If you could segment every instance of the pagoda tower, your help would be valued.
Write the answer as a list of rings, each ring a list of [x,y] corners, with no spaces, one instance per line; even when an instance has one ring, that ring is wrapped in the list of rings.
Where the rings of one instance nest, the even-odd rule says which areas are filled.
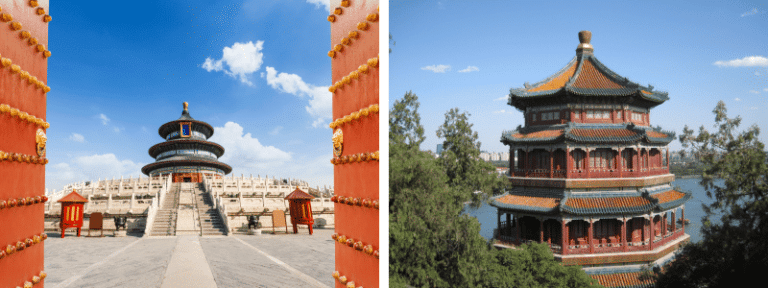
[[[218,179],[231,172],[232,168],[228,165],[217,160],[224,154],[224,147],[207,140],[215,133],[213,127],[205,122],[196,120],[190,116],[188,109],[188,103],[184,101],[182,114],[179,119],[165,123],[158,130],[161,137],[167,140],[151,147],[148,154],[157,161],[143,167],[141,172],[151,177],[173,177],[173,182],[202,182],[203,177]]]
[[[674,138],[674,133],[651,127],[650,110],[668,100],[668,94],[630,81],[609,69],[594,57],[590,31],[581,31],[575,57],[563,68],[541,82],[510,90],[508,104],[524,112],[525,126],[516,130],[502,132],[501,141],[510,148],[510,171],[509,180],[514,188],[502,195],[492,198],[491,204],[498,210],[498,226],[495,237],[500,246],[534,242],[548,244],[557,259],[565,265],[582,265],[589,274],[591,268],[610,273],[612,267],[622,267],[625,272],[628,264],[663,264],[670,260],[674,250],[689,238],[684,229],[684,203],[691,197],[690,193],[675,191],[671,185],[675,176],[669,173],[669,144]]]

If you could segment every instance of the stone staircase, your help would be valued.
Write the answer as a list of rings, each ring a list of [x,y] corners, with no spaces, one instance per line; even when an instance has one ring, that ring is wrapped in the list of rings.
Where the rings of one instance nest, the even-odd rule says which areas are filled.
[[[218,212],[213,205],[210,195],[204,193],[202,189],[202,182],[195,190],[195,197],[196,205],[200,221],[201,231],[201,236],[212,235],[227,235],[227,230]]]
[[[161,204],[155,218],[152,228],[150,232],[150,236],[172,236],[176,235],[177,209],[178,211],[179,196],[181,187],[180,187],[179,183],[173,183],[170,190]]]

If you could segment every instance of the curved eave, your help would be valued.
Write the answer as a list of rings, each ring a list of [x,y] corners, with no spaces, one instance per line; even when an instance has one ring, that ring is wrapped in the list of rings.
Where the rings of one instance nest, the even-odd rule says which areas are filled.
[[[644,214],[650,212],[654,207],[653,203],[648,205],[627,207],[611,207],[589,208],[580,208],[564,205],[560,207],[562,211],[569,214],[578,215],[604,215],[637,214]]]
[[[225,150],[222,146],[216,143],[208,141],[191,139],[177,139],[175,140],[165,141],[152,146],[149,150],[149,154],[152,158],[156,158],[159,154],[164,152],[177,149],[173,146],[180,144],[198,144],[202,146],[209,146],[215,148],[208,151],[213,152],[217,157],[221,157],[224,154]]]
[[[649,101],[651,107],[659,105],[669,99],[667,92],[653,91],[653,87],[649,86],[642,86],[616,73],[603,64],[593,54],[582,54],[577,56],[567,65],[556,73],[542,81],[530,86],[523,88],[516,88],[510,89],[508,104],[522,110],[527,106],[524,102],[534,99],[567,94],[590,97],[637,97]],[[622,88],[587,88],[573,86],[581,75],[585,61],[589,61],[596,70],[612,82]],[[573,65],[577,65],[576,70],[570,79],[561,87],[539,91],[531,91],[552,81],[567,71]],[[578,60],[578,64],[573,62]]]
[[[668,137],[654,137],[650,136],[647,132],[644,135],[645,139],[650,143],[654,143],[667,144],[671,143],[675,138],[675,134],[674,132],[666,131],[656,131],[657,133],[661,133],[666,135]]]
[[[160,126],[158,130],[159,135],[164,139],[171,133],[180,129],[180,122],[191,122],[194,124],[191,130],[200,132],[206,135],[206,138],[209,138],[213,135],[214,131],[213,127],[209,124],[205,122],[192,119],[187,120],[181,119],[168,122]]]
[[[525,212],[532,212],[550,214],[557,212],[557,206],[551,207],[553,208],[535,206],[523,205],[504,203],[497,200],[505,196],[512,196],[508,193],[506,193],[501,195],[497,196],[491,198],[489,204],[497,208],[501,209]]]
[[[560,210],[566,213],[574,215],[615,215],[620,214],[642,214],[650,212],[656,205],[651,201],[645,197],[639,196],[600,197],[594,198],[590,197],[581,199],[588,199],[598,203],[611,201],[620,203],[623,202],[646,202],[643,204],[637,205],[627,205],[610,207],[604,203],[601,207],[589,207],[591,208],[575,207],[568,204],[572,200],[580,199],[566,196],[562,201],[560,205]]]
[[[662,211],[677,207],[684,204],[687,201],[691,198],[692,198],[692,193],[688,192],[681,192],[685,194],[682,198],[675,200],[663,203],[661,203],[657,204],[658,209]]]
[[[532,138],[520,138],[512,137],[512,135],[520,132],[516,131],[507,131],[502,133],[501,142],[507,144],[507,143],[512,144],[521,144],[526,143],[530,144],[535,143],[547,143],[558,142],[563,138],[563,134],[556,136],[552,137]]]
[[[175,160],[171,161],[161,161],[148,164],[143,167],[141,172],[148,176],[150,172],[156,169],[168,167],[179,166],[203,166],[215,168],[223,170],[225,174],[229,174],[232,170],[231,166],[221,162],[216,161],[196,160]]]
[[[638,134],[631,136],[626,136],[616,137],[618,136],[610,137],[600,137],[580,136],[574,135],[570,133],[566,133],[564,136],[565,138],[574,142],[581,143],[634,143],[638,141],[643,138],[643,135],[638,133]]]

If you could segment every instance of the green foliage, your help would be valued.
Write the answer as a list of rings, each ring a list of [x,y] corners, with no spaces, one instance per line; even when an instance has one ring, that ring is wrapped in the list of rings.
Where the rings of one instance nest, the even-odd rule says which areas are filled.
[[[702,126],[695,137],[693,131],[686,126],[680,138],[684,148],[690,148],[706,166],[700,184],[707,190],[707,196],[715,200],[712,204],[703,206],[705,213],[702,230],[703,241],[684,246],[676,260],[666,268],[663,274],[658,275],[658,287],[729,287],[752,286],[756,283],[761,283],[761,274],[768,270],[768,221],[768,200],[765,196],[768,192],[768,155],[763,144],[758,140],[759,128],[753,125],[748,129],[739,133],[737,129],[741,121],[740,117],[731,119],[727,117],[725,105],[721,100],[714,110],[717,132],[711,133]],[[712,217],[719,217],[718,221],[712,221]]]
[[[389,122],[390,126],[389,139],[390,145],[402,143],[412,147],[418,148],[425,138],[424,133],[424,129],[420,122],[420,116],[418,113],[419,104],[417,95],[409,91],[404,96],[401,100],[396,100],[393,107],[390,112]]]
[[[436,133],[438,137],[444,138],[443,147],[443,152],[440,158],[440,162],[444,168],[447,176],[449,185],[458,189],[469,192],[480,191],[490,194],[499,194],[503,192],[504,182],[495,172],[495,166],[479,158],[481,142],[477,141],[479,135],[471,129],[473,125],[468,120],[470,114],[466,112],[459,112],[459,108],[454,108],[445,113],[445,120]],[[457,201],[467,201],[472,194],[467,193],[466,197]]]
[[[439,135],[449,135],[452,159],[471,169],[463,169],[461,165],[446,165],[443,159],[436,159],[431,153],[419,150],[418,146],[424,138],[417,111],[418,100],[410,91],[403,99],[396,101],[391,114],[395,115],[390,121],[390,216],[390,287],[589,287],[591,279],[577,267],[563,267],[555,260],[546,245],[530,245],[517,250],[504,249],[500,251],[490,247],[486,240],[480,236],[480,225],[476,218],[461,214],[465,203],[476,187],[493,187],[494,175],[487,173],[482,160],[471,155],[479,156],[479,145],[476,141],[476,133],[448,125],[442,126]],[[445,121],[451,123],[459,123],[459,127],[472,127],[456,112],[456,121]],[[450,172],[465,177],[466,181],[449,177],[446,169],[457,169]]]

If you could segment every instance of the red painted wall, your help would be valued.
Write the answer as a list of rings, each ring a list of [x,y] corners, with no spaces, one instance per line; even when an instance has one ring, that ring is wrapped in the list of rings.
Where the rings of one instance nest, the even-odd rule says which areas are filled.
[[[378,57],[379,49],[379,20],[368,21],[366,17],[370,14],[378,14],[378,1],[354,0],[347,1],[333,0],[331,4],[331,13],[338,7],[342,13],[334,16],[335,20],[330,23],[331,31],[331,49],[338,44],[343,45],[343,50],[336,53],[332,60],[332,85],[368,62],[372,58]],[[335,194],[339,196],[379,201],[378,181],[379,169],[379,161],[362,161],[358,162],[334,165],[334,182]],[[372,245],[374,250],[379,250],[379,232],[378,209],[357,205],[335,203],[335,233],[361,242],[365,245]],[[379,104],[379,72],[378,67],[369,67],[367,74],[360,73],[357,80],[352,80],[333,93],[333,119],[336,120],[373,104]],[[379,287],[378,267],[379,261],[376,257],[337,241],[335,245],[335,270],[349,281],[355,281],[355,287]],[[375,113],[336,127],[343,132],[343,147],[342,156],[379,151],[378,125],[379,115]],[[342,44],[342,39],[349,36],[350,31],[357,31],[359,36],[346,45]],[[368,30],[357,29],[360,22],[368,22]],[[336,287],[347,287],[336,279]]]
[[[0,0],[0,13],[10,14],[14,19],[9,22],[0,21],[0,56],[9,59],[23,70],[47,84],[47,59],[25,40],[20,37],[21,31],[27,31],[48,49],[48,24],[42,20],[49,10],[48,0],[38,2],[39,7],[45,9],[45,15],[38,15],[36,11],[37,7],[32,8],[27,0]],[[45,175],[45,165],[4,160],[0,160],[0,201],[44,195]],[[0,209],[0,249],[5,249],[6,245],[13,244],[43,233],[44,217],[44,203],[33,204]],[[22,79],[8,67],[0,66],[0,104],[5,104],[39,118],[46,120],[46,95],[42,90]],[[0,287],[9,287],[24,286],[24,281],[32,281],[33,276],[39,276],[43,269],[44,253],[44,243],[40,242],[6,256],[0,259]],[[3,112],[0,116],[0,151],[30,155],[37,155],[35,137],[38,126]],[[11,29],[11,22],[19,22],[23,29],[16,31]],[[33,287],[44,287],[42,281]]]

